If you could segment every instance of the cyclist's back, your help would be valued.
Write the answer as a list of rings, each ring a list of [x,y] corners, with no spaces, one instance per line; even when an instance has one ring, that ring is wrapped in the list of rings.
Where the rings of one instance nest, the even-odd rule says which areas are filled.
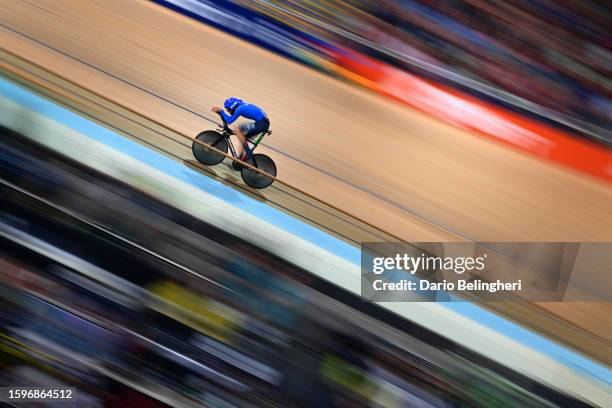
[[[232,128],[233,132],[239,139],[243,148],[242,155],[238,151],[240,159],[245,160],[251,153],[247,143],[247,139],[268,131],[270,124],[268,117],[262,109],[253,104],[246,103],[240,99],[231,97],[224,102],[224,107],[228,113],[219,107],[213,106],[212,110],[222,116],[222,117],[227,124],[231,124],[241,117],[251,121]]]
[[[243,103],[237,108],[231,116],[222,111],[222,115],[228,124],[230,124],[240,117],[243,117],[250,120],[257,121],[268,120],[267,116],[263,110],[257,106],[253,104],[247,103]]]

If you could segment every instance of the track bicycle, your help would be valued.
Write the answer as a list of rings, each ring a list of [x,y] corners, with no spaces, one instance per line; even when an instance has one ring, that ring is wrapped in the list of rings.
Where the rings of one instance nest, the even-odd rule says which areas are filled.
[[[221,163],[226,157],[228,148],[235,160],[232,168],[240,170],[241,176],[245,183],[251,187],[257,189],[262,189],[268,187],[273,183],[277,173],[277,169],[273,160],[268,156],[264,154],[255,154],[254,151],[265,136],[272,133],[270,130],[248,137],[247,140],[251,153],[245,162],[261,171],[241,165],[231,138],[233,132],[228,126],[225,120],[221,117],[222,123],[218,125],[218,130],[207,130],[198,134],[193,142],[192,149],[195,158],[199,163],[209,166],[215,165]]]

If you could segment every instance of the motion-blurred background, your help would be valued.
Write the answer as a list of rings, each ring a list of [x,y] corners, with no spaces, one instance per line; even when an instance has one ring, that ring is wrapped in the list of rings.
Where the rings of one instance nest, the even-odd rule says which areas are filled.
[[[537,303],[515,298],[506,302],[398,303],[372,304],[360,301],[360,242],[522,242],[612,242],[612,127],[610,6],[598,1],[350,1],[110,0],[58,1],[0,0],[0,386],[75,386],[77,399],[57,406],[363,407],[612,407],[612,308],[606,298],[611,287],[609,266],[569,283],[575,287],[588,279],[590,301]],[[192,137],[216,124],[210,109],[232,95],[264,107],[274,132],[257,148],[276,160],[279,179],[267,190],[248,189],[227,163],[206,169],[192,159]]]

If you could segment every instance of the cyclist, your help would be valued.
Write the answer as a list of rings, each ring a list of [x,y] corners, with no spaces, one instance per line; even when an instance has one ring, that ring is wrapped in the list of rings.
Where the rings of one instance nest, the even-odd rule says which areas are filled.
[[[212,111],[221,115],[228,125],[235,121],[240,117],[244,117],[250,121],[237,126],[232,127],[232,131],[238,138],[243,148],[241,152],[237,152],[238,157],[245,162],[251,155],[251,151],[247,143],[247,139],[268,130],[270,125],[269,119],[262,109],[255,105],[247,103],[238,98],[230,97],[224,101],[224,108],[228,111],[229,115],[221,108],[217,106],[212,106]]]

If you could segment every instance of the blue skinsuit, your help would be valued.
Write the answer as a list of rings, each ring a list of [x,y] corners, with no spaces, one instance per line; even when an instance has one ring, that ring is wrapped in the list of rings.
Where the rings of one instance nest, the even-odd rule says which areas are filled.
[[[237,108],[231,116],[227,115],[225,111],[221,111],[221,115],[228,124],[230,124],[240,117],[243,117],[257,122],[262,120],[267,119],[265,112],[260,108],[253,104],[243,103]]]
[[[252,104],[244,103],[239,105],[231,116],[227,115],[225,111],[221,110],[220,114],[227,124],[231,124],[240,117],[242,117],[254,121],[240,126],[242,133],[248,138],[268,130],[270,122],[265,113],[262,109]],[[244,145],[244,152],[249,159],[253,153],[251,149],[246,142]]]

